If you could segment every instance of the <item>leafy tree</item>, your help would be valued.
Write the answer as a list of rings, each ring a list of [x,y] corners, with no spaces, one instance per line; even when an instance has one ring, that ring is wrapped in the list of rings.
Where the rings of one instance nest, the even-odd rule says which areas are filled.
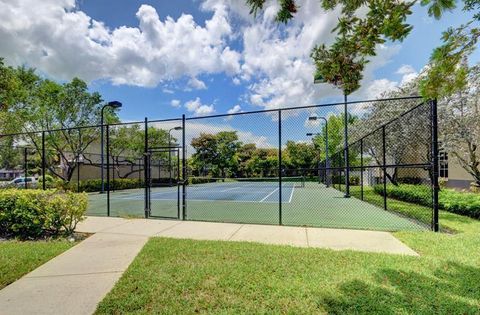
[[[465,89],[457,92],[451,96],[441,99],[439,112],[441,137],[444,148],[449,154],[454,156],[458,160],[460,164],[474,179],[476,185],[480,186],[480,64],[470,69],[467,77],[468,83]]]
[[[127,178],[136,173],[145,171],[142,163],[142,167],[137,167],[139,159],[143,158],[145,147],[145,131],[136,124],[134,125],[130,125],[118,127],[111,127],[110,131],[109,150],[110,155],[113,162],[113,166],[118,178]],[[167,147],[169,144],[169,136],[166,130],[153,127],[149,127],[148,131],[149,141],[149,146],[154,147]],[[152,161],[162,160],[162,162],[166,162],[168,158],[168,152],[154,152],[151,157]],[[130,171],[125,171],[125,166],[130,166]],[[176,143],[176,139],[172,137],[172,143]]]
[[[283,164],[287,166],[287,168],[294,170],[307,170],[311,169],[316,168],[319,160],[318,154],[315,149],[313,143],[308,143],[291,141],[287,141],[285,150],[284,158],[282,155],[282,160]]]
[[[472,27],[473,21],[455,28],[450,28],[444,32],[442,38],[444,44],[434,49],[425,75],[419,83],[420,92],[424,97],[433,99],[451,95],[466,88],[467,84],[468,69],[467,58],[476,49],[478,41],[480,37],[480,28]]]
[[[70,181],[76,167],[76,157],[82,155],[92,143],[100,142],[99,136],[100,132],[99,128],[71,129],[75,127],[100,124],[100,108],[104,105],[100,95],[95,92],[90,94],[86,83],[76,78],[70,82],[61,84],[42,78],[36,74],[34,69],[23,67],[6,69],[2,64],[2,73],[8,73],[2,76],[2,82],[10,75],[13,79],[11,85],[19,88],[15,93],[9,93],[5,88],[1,96],[4,110],[0,119],[10,125],[9,131],[27,133],[23,136],[15,138],[9,145],[19,144],[32,146],[40,157],[42,150],[41,133],[36,131],[49,130],[46,134],[46,149],[47,167],[50,173],[65,181]],[[118,121],[116,114],[108,109],[106,115],[106,122]]]
[[[194,164],[199,165],[203,164],[211,166],[213,175],[216,176],[220,175],[223,178],[237,171],[238,167],[238,161],[237,152],[242,144],[238,139],[238,134],[234,131],[223,131],[214,135],[214,134],[201,133],[199,137],[192,139],[191,144],[196,151],[192,158],[195,160]]]
[[[239,177],[252,177],[255,172],[255,166],[248,162],[250,162],[257,152],[258,149],[257,149],[255,144],[246,144],[241,146],[238,150],[237,154],[239,166],[238,169],[238,173]]]
[[[257,148],[253,153],[246,163],[246,167],[250,172],[251,177],[269,177],[278,176],[278,166],[279,162],[278,155],[278,149],[272,148],[273,149],[261,148]]]
[[[344,139],[344,115],[342,112],[341,114],[335,115],[328,117],[328,144],[329,158],[331,159],[334,154],[338,153],[343,151]],[[322,128],[320,135],[316,135],[313,139],[313,142],[316,149],[320,151],[319,155],[322,162],[325,160],[325,140],[327,136],[326,132],[327,132],[325,125]],[[356,123],[358,119],[356,116],[349,114],[348,117],[348,125],[352,126]],[[331,160],[330,165],[332,167],[339,167],[344,165],[342,164],[338,164],[338,160]]]
[[[311,54],[316,66],[316,72],[315,77],[342,89],[345,95],[349,95],[360,87],[364,67],[371,57],[375,56],[377,45],[389,41],[403,41],[409,34],[414,27],[406,22],[408,16],[412,14],[411,8],[417,1],[381,0],[321,0],[320,4],[324,10],[331,11],[338,7],[342,8],[338,24],[332,31],[338,33],[334,43],[329,47],[323,44],[318,45],[313,49]],[[432,57],[432,74],[422,90],[425,97],[434,97],[439,94],[432,93],[432,87],[440,84],[439,92],[448,88],[451,78],[445,81],[440,74],[455,78],[457,85],[466,85],[462,80],[461,68],[455,75],[451,73],[452,68],[458,68],[460,60],[457,55],[468,55],[476,44],[478,37],[478,28],[472,28],[469,34],[455,35],[464,31],[465,27],[461,27],[456,30],[448,30],[443,37],[444,45],[436,50]],[[428,7],[428,14],[438,19],[447,11],[453,10],[459,1],[451,0],[421,0],[420,5]],[[297,0],[277,0],[280,8],[276,17],[277,22],[286,23],[293,18],[298,10]],[[265,7],[266,0],[246,0],[247,5],[251,8],[251,14],[256,14]],[[480,0],[464,0],[464,11],[477,11],[480,7]],[[368,8],[365,15],[355,14],[362,8]],[[480,13],[475,13],[474,21],[480,20]]]

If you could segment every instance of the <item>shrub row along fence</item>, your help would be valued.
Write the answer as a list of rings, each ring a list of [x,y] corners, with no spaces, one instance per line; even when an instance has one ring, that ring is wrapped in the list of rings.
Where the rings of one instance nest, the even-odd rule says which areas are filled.
[[[0,136],[0,185],[4,187],[58,189],[89,193],[89,215],[139,216],[209,221],[293,225],[382,230],[425,229],[438,230],[438,160],[436,102],[424,102],[419,97],[330,104],[200,117],[191,117],[91,126],[7,135]],[[432,202],[426,206],[398,203],[394,196],[384,193],[388,186],[417,185],[430,192]],[[345,143],[344,121],[347,121],[348,137]]]

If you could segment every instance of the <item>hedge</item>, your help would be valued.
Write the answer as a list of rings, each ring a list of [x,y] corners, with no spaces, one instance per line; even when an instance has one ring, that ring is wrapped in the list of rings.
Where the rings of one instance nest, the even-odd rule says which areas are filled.
[[[137,179],[116,179],[110,181],[110,186],[111,190],[120,190],[140,188],[144,187],[144,181]],[[81,180],[79,183],[79,190],[82,192],[97,192],[101,191],[101,179],[93,179],[89,180]],[[73,181],[69,183],[63,189],[73,191],[77,191],[77,181]],[[107,183],[105,180],[104,185],[107,190]]]
[[[31,190],[7,189],[5,190],[0,190],[0,235],[3,237],[16,237],[22,239],[33,239],[47,237],[47,236],[70,235],[75,231],[77,223],[83,220],[87,207],[88,199],[86,194],[78,194],[70,192],[62,193],[52,190]]]
[[[443,210],[471,217],[476,219],[480,219],[480,194],[463,192],[459,192],[454,190],[442,189],[439,193],[439,208]],[[432,192],[430,187],[426,185],[421,185],[401,184],[398,186],[391,184],[387,184],[387,196],[395,199],[418,204],[430,207],[432,206]],[[383,185],[375,185],[374,188],[375,192],[383,196]]]

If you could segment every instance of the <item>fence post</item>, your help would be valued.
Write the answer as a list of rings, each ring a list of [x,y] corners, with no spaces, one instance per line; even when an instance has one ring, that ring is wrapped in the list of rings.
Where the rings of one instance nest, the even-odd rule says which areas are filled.
[[[109,126],[107,123],[106,128],[106,149],[107,147],[106,154],[106,168],[107,182],[107,215],[109,218],[110,214],[110,154],[109,147],[110,143],[109,134]],[[77,162],[78,164],[78,159]]]
[[[350,171],[349,153],[348,136],[348,115],[347,100],[347,96],[348,95],[344,94],[344,116],[345,114],[344,121],[344,135],[345,139],[344,139],[345,169],[345,198],[349,198],[350,196],[350,182],[349,184],[350,175],[349,177]]]
[[[42,131],[42,189],[45,190],[46,190],[46,174],[45,176],[46,170],[46,166],[45,147],[45,131]]]
[[[364,167],[363,154],[363,139],[361,139],[360,142],[360,155],[361,153],[360,160],[361,164],[360,173],[361,171],[360,177],[361,195],[361,200],[364,200],[364,170],[363,165]]]
[[[80,165],[79,161],[80,157],[80,153],[78,151],[77,153],[77,162],[76,160],[77,166],[77,193],[81,192],[80,191]],[[81,130],[79,127],[78,131],[79,135],[79,144],[81,147]]]
[[[182,200],[182,219],[186,221],[187,207],[187,201],[186,197],[187,191],[186,193],[188,177],[186,163],[186,148],[185,139],[186,129],[185,131],[186,125],[186,121],[184,113],[182,116],[182,175],[183,179]]]
[[[279,225],[282,225],[282,172],[282,120],[282,113],[280,109],[278,112],[278,141],[279,149],[278,153],[279,157],[278,156],[279,162],[278,166],[279,178]]]
[[[177,172],[176,177],[177,195],[177,219],[180,219],[180,178],[180,153],[178,147],[176,151],[177,157]]]
[[[148,218],[149,214],[149,210],[150,206],[149,201],[149,187],[148,189],[149,183],[148,184],[149,179],[148,172],[149,165],[148,148],[148,119],[149,118],[145,117],[144,124],[144,196],[145,200],[144,201],[144,206],[145,218]]]
[[[439,229],[439,208],[438,201],[439,185],[438,181],[439,173],[439,159],[438,136],[438,121],[437,104],[437,100],[435,99],[430,101],[431,117],[431,135],[432,145],[431,143],[432,151],[431,155],[432,171],[432,187],[433,191],[432,198],[432,209],[433,213],[432,218],[432,230],[438,233]]]
[[[382,126],[382,141],[383,161],[383,168],[382,166],[383,172],[383,194],[384,210],[387,210],[387,186],[386,179],[387,181],[386,170],[386,133],[385,126]]]
[[[28,187],[27,179],[28,173],[28,151],[27,147],[24,147],[24,188],[27,189]]]

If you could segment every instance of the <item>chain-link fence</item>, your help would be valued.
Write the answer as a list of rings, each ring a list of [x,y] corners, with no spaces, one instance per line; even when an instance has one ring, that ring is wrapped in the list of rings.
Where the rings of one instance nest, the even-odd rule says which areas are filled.
[[[23,188],[52,188],[89,193],[89,215],[152,217],[208,221],[294,225],[377,230],[438,229],[437,184],[436,102],[424,102],[419,98],[407,98],[320,105],[219,115],[124,123],[10,135],[0,136],[0,186],[22,188],[14,182],[23,180]],[[411,202],[405,191],[416,188],[433,197],[431,206],[421,206]]]

